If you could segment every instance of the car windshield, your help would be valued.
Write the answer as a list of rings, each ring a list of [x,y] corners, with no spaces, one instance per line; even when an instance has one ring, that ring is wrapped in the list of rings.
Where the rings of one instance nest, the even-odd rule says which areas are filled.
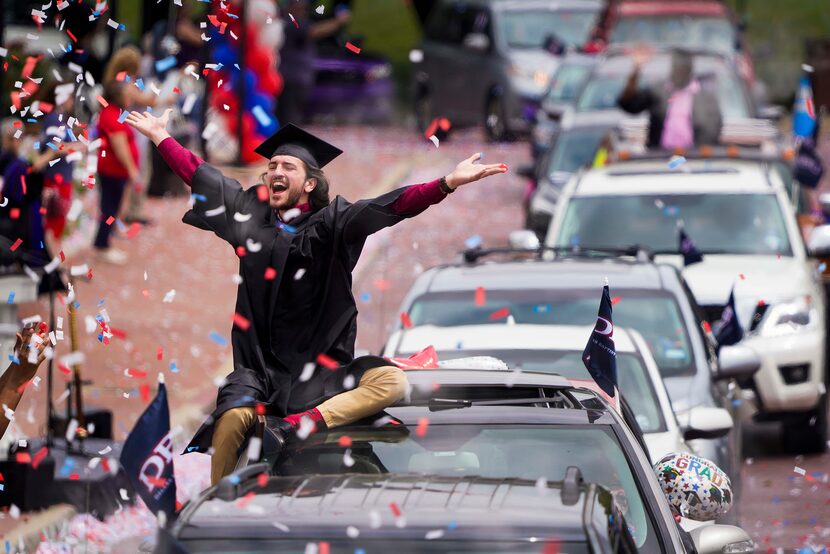
[[[484,350],[464,350],[438,352],[438,359],[443,361],[472,356],[492,356],[505,362],[510,368],[550,374],[557,374],[570,379],[590,380],[591,378],[581,359],[582,351],[525,350],[506,350],[502,349]],[[637,355],[629,353],[618,353],[616,357],[619,388],[634,413],[641,430],[645,433],[665,432],[667,429],[655,390],[642,359]],[[415,353],[395,354],[401,358]]]
[[[414,473],[445,476],[477,476],[491,478],[561,481],[570,465],[578,467],[585,481],[597,483],[610,490],[617,500],[638,547],[655,540],[649,518],[627,458],[612,429],[605,425],[579,425],[441,424],[431,423],[425,432],[417,432],[415,425],[406,429],[396,426],[373,428],[365,433],[350,428],[339,432],[351,438],[350,454],[352,465],[344,465],[344,449],[338,445],[339,431],[332,431],[312,442],[299,442],[287,447],[286,456],[272,472],[277,475],[332,474],[346,473]]]
[[[476,302],[474,290],[443,293],[430,293],[418,297],[411,306],[409,315],[413,325],[432,325],[448,327],[462,325],[493,324],[493,314],[510,314],[517,324],[563,325],[595,325],[597,309],[597,292],[593,289],[578,289],[576,284],[574,289],[548,290],[526,289],[487,291],[484,303]],[[663,377],[695,373],[695,363],[687,330],[676,300],[669,292],[657,290],[613,289],[613,318],[615,325],[634,329],[642,335],[654,357]]]
[[[717,99],[721,113],[724,118],[749,118],[753,113],[737,77],[725,71],[719,71],[715,73],[706,73],[705,78],[701,76],[701,81],[706,90],[711,90]],[[617,107],[617,100],[621,93],[628,78],[629,71],[618,73],[597,73],[590,78],[580,94],[577,103],[577,111],[588,111],[612,109]],[[645,76],[646,83],[640,87],[648,87],[655,91],[660,91],[668,77],[667,73],[661,78],[653,74]]]
[[[594,24],[597,15],[595,11],[581,10],[509,10],[502,13],[499,22],[500,29],[506,43],[510,48],[542,48],[547,38],[551,35],[567,47],[580,46],[585,43]]]
[[[583,63],[563,63],[556,72],[552,80],[551,87],[546,98],[548,101],[557,102],[566,102],[575,100],[578,93],[591,71],[591,66]]]
[[[550,157],[546,174],[551,175],[558,172],[574,173],[580,168],[590,163],[594,156],[602,138],[608,130],[604,127],[597,127],[568,130],[563,131],[556,140],[554,151]]]
[[[704,49],[726,54],[735,52],[737,41],[735,29],[728,19],[719,17],[663,16],[651,17],[647,16],[621,17],[612,30],[609,40],[609,44],[634,43],[645,43],[670,46],[675,46],[693,49]]]
[[[703,253],[719,253],[749,255],[793,255],[780,207],[775,194],[753,194],[705,194],[594,196],[573,198],[568,204],[556,242],[557,246],[579,245],[584,248],[599,247],[626,247],[632,245],[646,246],[657,253],[678,253],[678,226],[681,221],[688,235]]]

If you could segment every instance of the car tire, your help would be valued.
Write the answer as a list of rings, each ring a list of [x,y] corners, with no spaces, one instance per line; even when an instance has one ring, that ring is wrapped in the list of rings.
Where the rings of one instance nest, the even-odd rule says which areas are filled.
[[[817,407],[803,416],[784,423],[783,428],[783,445],[787,451],[798,454],[817,453],[823,453],[827,450],[828,430],[828,397],[826,393],[821,398]]]
[[[416,124],[418,128],[419,132],[423,133],[431,123],[434,117],[433,112],[432,98],[429,92],[425,87],[421,87],[415,94],[414,102],[413,106],[414,110]]]
[[[485,104],[484,119],[484,124],[487,141],[496,142],[508,140],[509,134],[504,113],[504,103],[502,97],[496,94],[492,94],[488,98]]]

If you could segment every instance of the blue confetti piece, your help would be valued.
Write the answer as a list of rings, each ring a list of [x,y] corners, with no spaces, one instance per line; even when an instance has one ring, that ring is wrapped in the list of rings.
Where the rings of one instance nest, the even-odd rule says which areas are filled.
[[[79,301],[75,301],[73,305],[73,306],[75,309],[79,309],[80,307],[80,303]]]
[[[14,364],[20,365],[20,361],[18,357],[16,355],[10,354],[8,356],[10,361],[16,363]]]
[[[119,115],[118,119],[118,123],[124,123],[129,114],[129,110],[123,110]]]
[[[223,347],[228,345],[228,340],[216,331],[211,331],[209,335],[210,340],[219,345]]]
[[[818,268],[817,268],[820,273],[822,273],[826,270],[827,266],[828,265],[824,262],[820,263],[822,264],[819,264]]]
[[[458,526],[457,522],[453,521],[450,521],[447,527],[449,531],[450,530],[454,530],[457,529]]]
[[[155,67],[157,73],[162,73],[170,69],[175,66],[177,61],[175,56],[171,56],[173,55],[167,57],[157,61],[156,60]]]
[[[677,169],[687,161],[685,157],[681,156],[675,156],[670,160],[667,167],[671,170]]]
[[[75,142],[78,141],[77,137],[76,136],[73,132],[72,130],[67,128],[67,133],[70,137],[71,141]]]
[[[44,247],[43,241],[40,241],[40,248],[43,249]]]
[[[361,302],[367,303],[371,301],[371,295],[369,292],[365,292],[361,294],[359,298],[360,298]]]
[[[205,195],[199,194],[195,194],[195,193],[190,196],[193,198],[193,199],[201,201],[207,201],[207,197]]]
[[[354,552],[354,554],[366,554],[366,553],[365,549],[361,548],[356,548]]]
[[[15,296],[15,292],[13,291],[12,290],[9,294],[8,299],[8,304],[13,304]]]
[[[465,240],[465,246],[469,249],[473,249],[479,247],[482,243],[482,237],[479,235],[474,235]]]
[[[231,18],[236,19],[240,18],[238,17],[240,16],[227,12],[226,11],[226,15]]]
[[[144,83],[142,78],[138,78],[136,81],[136,86],[142,91],[146,90],[145,89]]]
[[[288,233],[292,233],[292,234],[297,232],[296,228],[290,225],[282,223],[280,223],[278,227]]]
[[[9,541],[5,541],[5,546],[7,554],[11,552],[11,546]]]
[[[104,305],[105,301],[104,299],[100,299],[97,305],[99,307]]]
[[[179,372],[179,368],[177,366],[175,362],[171,362],[169,368],[172,373],[177,373]]]
[[[456,350],[462,350],[463,348],[463,343],[462,341],[458,341],[455,347]]]
[[[549,313],[551,310],[551,305],[549,304],[538,304],[533,307],[533,312],[537,314]]]
[[[120,31],[126,31],[126,25],[122,23],[120,24],[119,24],[117,29]]]
[[[198,451],[200,447],[196,446],[188,446],[187,449],[188,454],[189,452]]]
[[[738,407],[736,406],[740,406],[742,403],[742,399],[738,398],[732,400],[732,405]]]
[[[55,151],[59,150],[58,149],[58,147],[54,144],[50,142],[49,142],[45,145]],[[36,149],[39,147],[35,146]]]
[[[272,124],[272,120],[265,111],[260,105],[255,105],[251,111],[254,116],[260,124],[261,126],[266,127]]]
[[[233,474],[228,477],[229,481],[233,484],[239,484],[240,482],[241,481],[239,476],[234,474]]]
[[[237,70],[241,70],[239,64],[237,63],[232,64],[234,65],[234,66]]]
[[[4,491],[5,490],[4,488],[4,484],[0,484],[0,491]]]

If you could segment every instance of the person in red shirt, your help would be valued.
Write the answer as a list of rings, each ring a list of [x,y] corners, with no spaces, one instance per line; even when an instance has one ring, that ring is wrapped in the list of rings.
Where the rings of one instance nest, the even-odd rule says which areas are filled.
[[[121,117],[125,107],[126,83],[113,81],[105,85],[104,98],[109,104],[99,114],[98,128],[99,136],[102,140],[98,163],[99,185],[101,202],[99,227],[94,243],[95,248],[101,253],[103,260],[114,264],[123,265],[127,258],[125,253],[110,246],[110,238],[113,222],[108,218],[117,218],[126,187],[140,179],[138,167],[139,155],[135,134],[131,127],[127,125]]]

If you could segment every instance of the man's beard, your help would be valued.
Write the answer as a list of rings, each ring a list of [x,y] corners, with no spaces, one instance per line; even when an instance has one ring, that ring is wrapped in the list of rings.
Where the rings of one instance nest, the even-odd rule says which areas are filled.
[[[297,190],[287,189],[283,194],[283,199],[281,199],[277,205],[272,204],[272,208],[276,210],[288,210],[294,208],[300,201],[302,194],[302,189]]]

